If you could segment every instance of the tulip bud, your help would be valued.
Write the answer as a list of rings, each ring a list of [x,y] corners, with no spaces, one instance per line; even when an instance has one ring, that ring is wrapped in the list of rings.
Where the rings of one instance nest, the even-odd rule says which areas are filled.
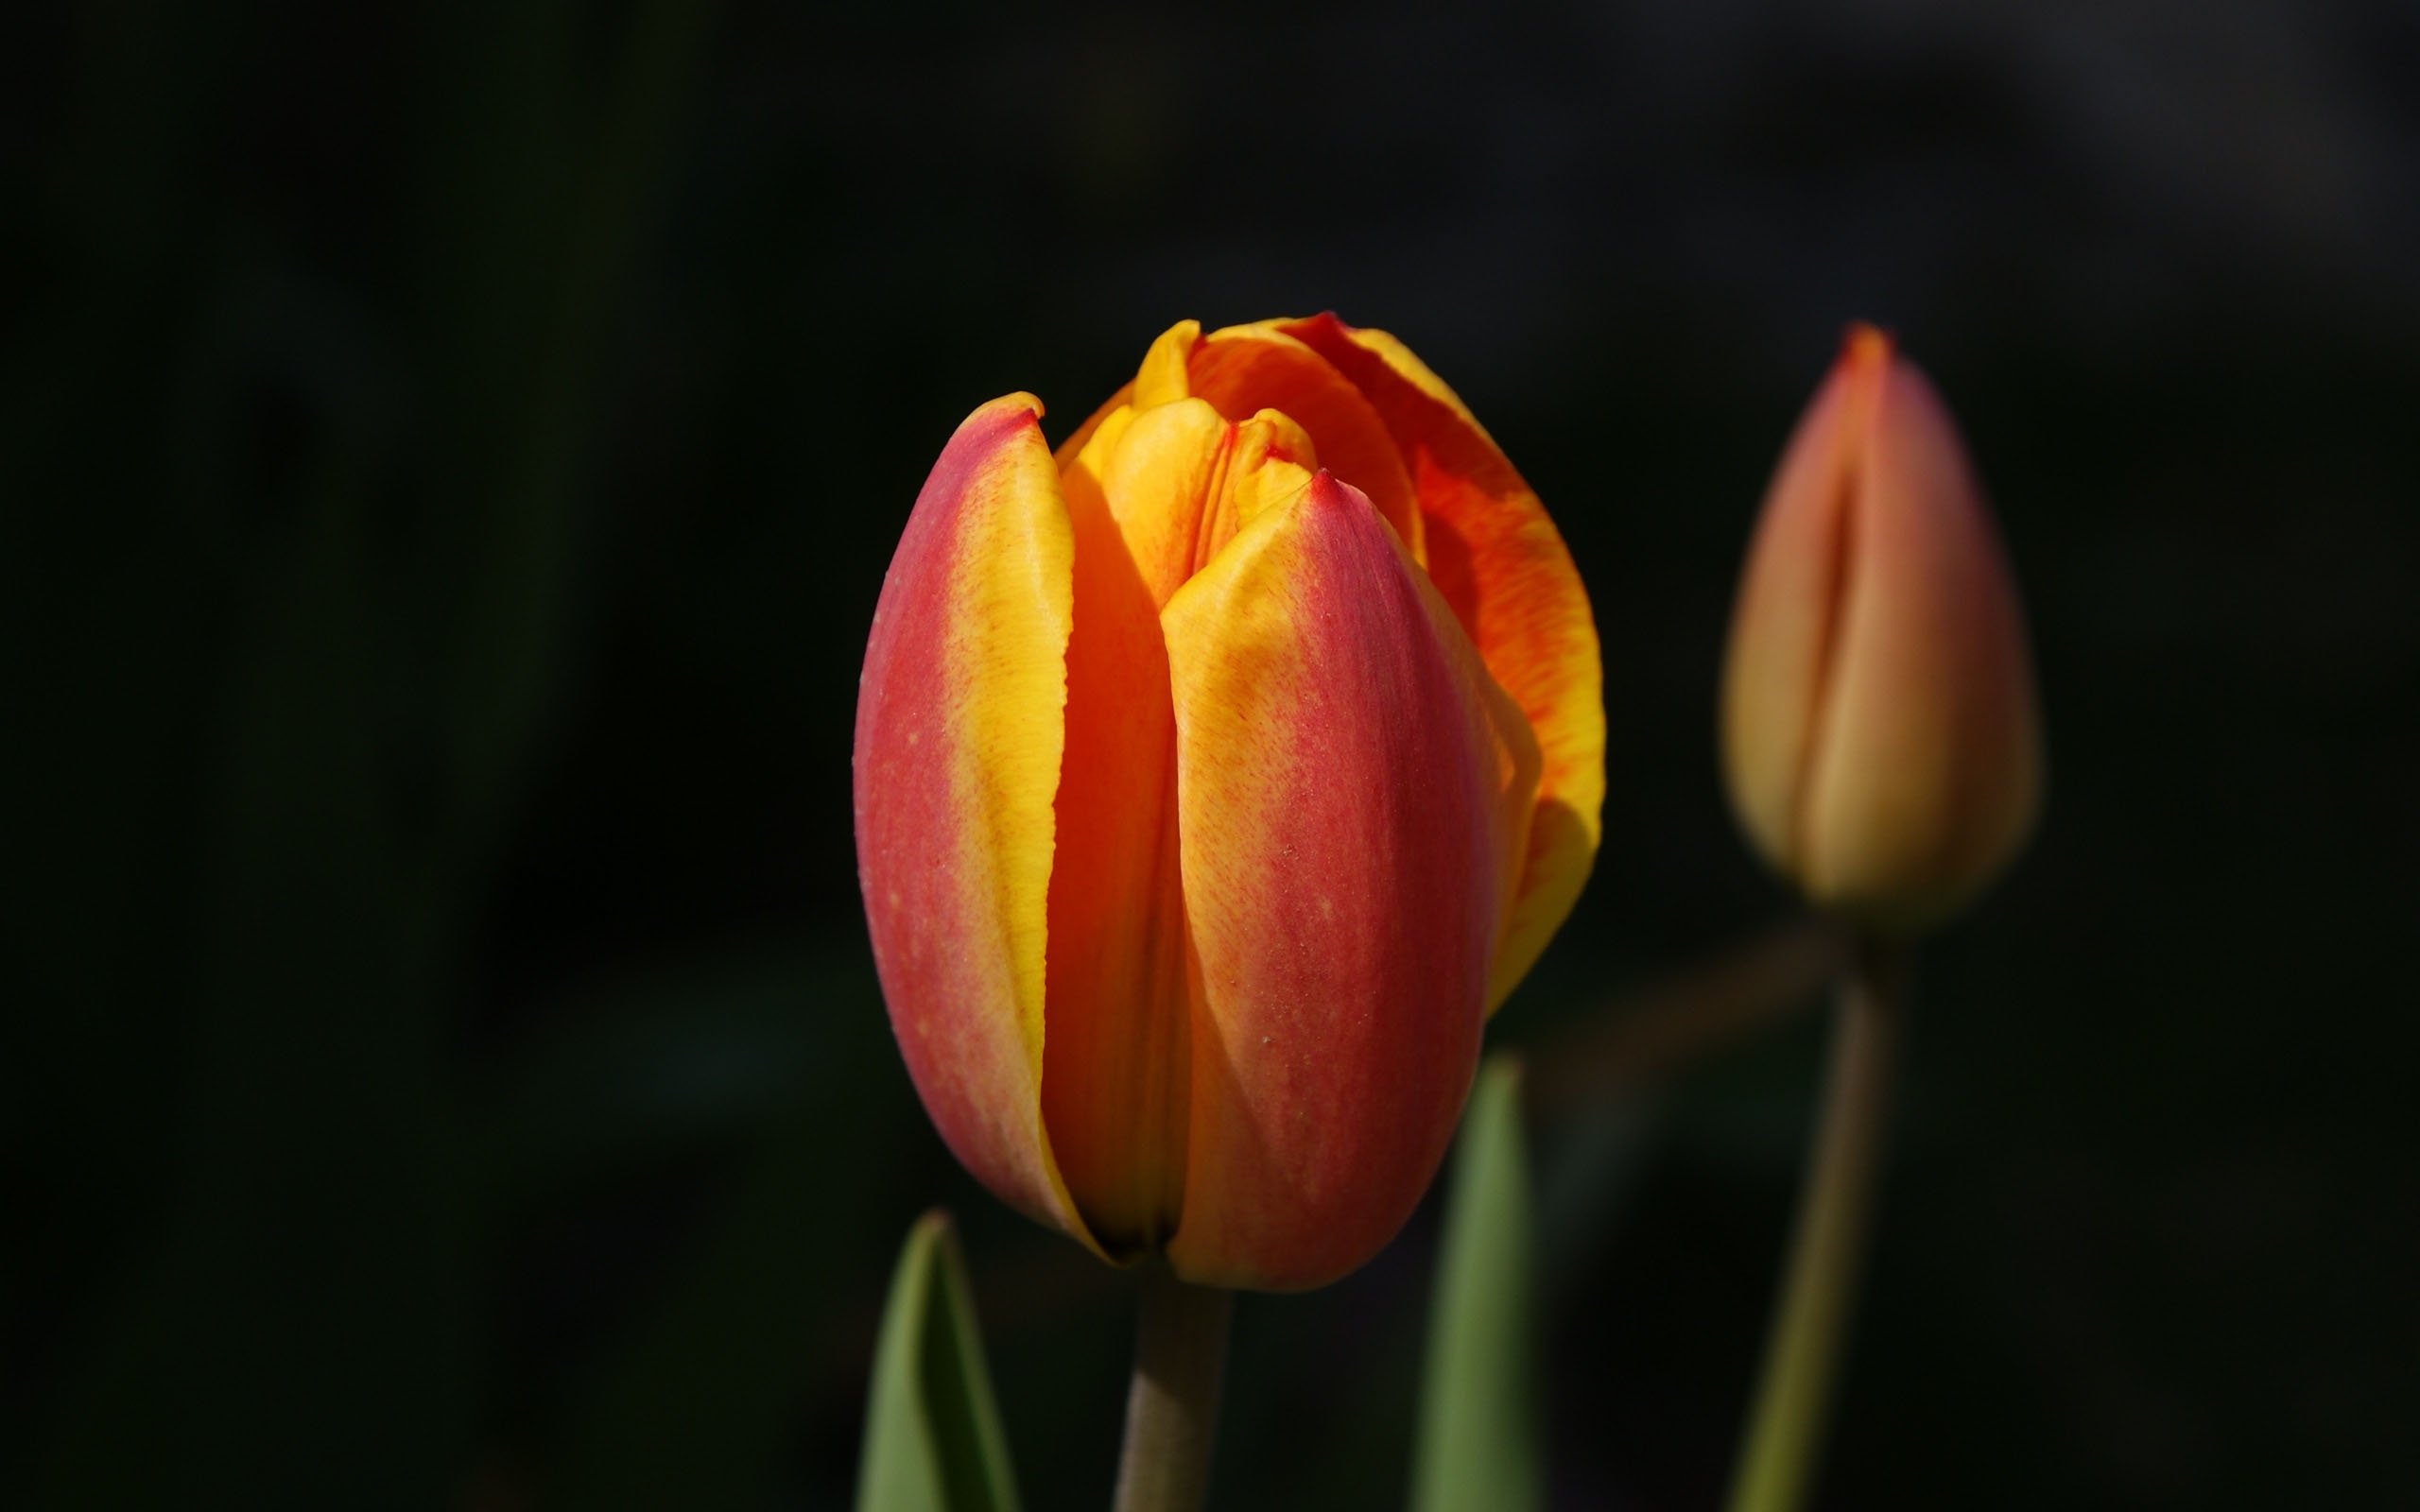
[[[2041,762],[2034,691],[2021,612],[2003,552],[1950,417],[1922,375],[1879,331],[1858,324],[1792,437],[1763,505],[1735,609],[1723,687],[1722,748],[1732,804],[1756,850],[1818,905],[1879,928],[1919,929],[1953,912],[2005,867],[2028,835],[2038,809]]]
[[[959,427],[916,502],[883,589],[861,678],[854,767],[859,868],[874,954],[904,1059],[937,1126],[963,1164],[1006,1200],[1117,1262],[1156,1254],[1193,1283],[1284,1290],[1322,1284],[1359,1265],[1400,1227],[1436,1170],[1473,1079],[1483,1024],[1569,911],[1596,852],[1604,747],[1597,642],[1579,577],[1542,506],[1454,395],[1393,338],[1322,317],[1212,332],[1184,321],[1154,342],[1134,381],[1052,455],[1028,395],[993,401]]]

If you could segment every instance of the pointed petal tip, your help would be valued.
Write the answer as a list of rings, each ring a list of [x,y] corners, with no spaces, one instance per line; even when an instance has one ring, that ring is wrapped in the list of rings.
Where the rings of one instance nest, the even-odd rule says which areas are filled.
[[[1188,361],[1201,335],[1201,324],[1198,319],[1188,318],[1176,322],[1153,341],[1140,366],[1133,386],[1133,404],[1138,410],[1189,397],[1192,390],[1187,369]]]
[[[1028,391],[1014,391],[985,403],[973,411],[961,427],[985,418],[1001,419],[1019,415],[1037,423],[1046,412],[1046,406],[1038,397]]]
[[[1342,506],[1350,499],[1358,499],[1367,505],[1367,494],[1336,477],[1330,470],[1323,467],[1316,471],[1304,497],[1306,503],[1322,507]]]
[[[1844,331],[1841,358],[1842,365],[1860,367],[1887,366],[1895,355],[1897,343],[1889,329],[1860,319],[1851,321]]]

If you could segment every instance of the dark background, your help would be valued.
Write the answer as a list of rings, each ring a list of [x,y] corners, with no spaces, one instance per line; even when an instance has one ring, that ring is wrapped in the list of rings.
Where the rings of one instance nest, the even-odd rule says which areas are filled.
[[[1832,1506],[2374,1507],[2420,1500],[2420,1001],[2411,971],[2420,791],[2420,17],[2409,3],[1618,4],[1097,12],[979,6],[119,3],[0,20],[0,592],[10,764],[0,1123],[0,1503],[43,1506],[776,1507],[846,1504],[874,1311],[906,1225],[936,1200],[961,1216],[1029,1506],[1105,1503],[1129,1338],[1124,1280],[1000,1210],[948,1160],[901,1073],[865,954],[847,806],[854,682],[881,572],[926,467],[968,409],[1029,387],[1063,436],[1170,323],[1320,311],[1397,332],[1461,391],[1556,512],[1596,605],[1612,734],[1604,850],[1577,918],[1493,1032],[1516,1044],[1765,929],[1789,906],[1733,835],[1712,763],[1713,697],[1732,580],[1767,470],[1851,317],[1890,323],[1950,400],[1995,496],[2032,617],[2053,771],[2045,828],[2005,885],[1929,950],[1888,1194],[1824,1502]],[[1683,1510],[1715,1505],[1753,1367],[1819,1065],[1807,1017],[1660,1088],[1542,1126],[1556,1504]],[[1375,1264],[1326,1294],[1242,1303],[1218,1501],[1273,1509],[1400,1504],[1435,1221],[1426,1211]]]

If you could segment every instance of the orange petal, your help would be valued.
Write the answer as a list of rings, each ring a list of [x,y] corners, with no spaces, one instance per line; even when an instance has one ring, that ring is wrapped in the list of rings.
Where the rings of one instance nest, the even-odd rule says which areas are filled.
[[[1106,423],[1066,471],[1071,478],[1080,473],[1092,476],[1156,610],[1194,573],[1204,514],[1216,503],[1234,428],[1211,406],[1199,399],[1185,399],[1134,411],[1122,422]]]
[[[1057,797],[1058,846],[1050,890],[1044,1115],[1070,1194],[1106,1249],[1120,1256],[1154,1248],[1174,1229],[1184,1179],[1187,1007],[1185,938],[1176,836],[1174,735],[1169,677],[1152,577],[1120,527],[1119,511],[1133,520],[1145,552],[1179,558],[1178,580],[1190,572],[1191,526],[1169,522],[1199,516],[1231,428],[1206,405],[1196,402],[1118,413],[1098,430],[1063,475],[1074,542],[1074,628],[1068,646],[1065,750]]]
[[[1428,1183],[1449,1140],[1476,1064],[1512,822],[1528,809],[1535,755],[1524,765],[1522,721],[1488,690],[1475,654],[1454,652],[1450,618],[1365,497],[1323,473],[1292,502],[1264,510],[1163,611],[1174,691],[1183,885],[1201,987],[1193,1017],[1190,1122],[1183,1220],[1167,1253],[1179,1274],[1195,1282],[1286,1291],[1323,1284],[1363,1263],[1397,1230]]]
[[[1044,1114],[1071,1196],[1105,1248],[1120,1255],[1156,1247],[1175,1227],[1184,1181],[1186,1108],[1186,958],[1174,800],[1174,728],[1159,608],[1248,517],[1308,482],[1289,456],[1311,456],[1308,439],[1281,416],[1231,424],[1201,400],[1183,399],[1110,414],[1062,476],[1074,538],[1074,629],[1069,643],[1065,749],[1057,801],[1058,850],[1051,877]],[[1157,360],[1162,379],[1184,376],[1181,326]]]
[[[855,814],[861,883],[877,966],[902,1054],[929,1114],[959,1161],[1004,1200],[1092,1244],[1056,1167],[1041,1111],[1047,908],[1063,740],[1063,700],[1071,614],[1072,536],[1056,472],[1038,426],[1039,403],[1021,393],[981,406],[954,434],[920,494],[886,577],[861,678],[854,752]]]
[[[1280,410],[1264,409],[1238,424],[1235,450],[1225,485],[1225,533],[1205,536],[1206,546],[1197,571],[1222,550],[1236,532],[1269,507],[1289,502],[1310,483],[1313,471],[1321,468],[1316,450],[1305,430]]]
[[[1599,644],[1584,590],[1562,540],[1538,499],[1452,391],[1397,340],[1382,331],[1354,329],[1326,314],[1280,328],[1327,359],[1360,389],[1409,462],[1427,536],[1426,568],[1494,676],[1528,716],[1543,753],[1543,771],[1524,876],[1491,977],[1491,1010],[1525,975],[1573,906],[1592,867],[1600,833],[1605,737]]]
[[[1183,398],[1154,407],[1118,411],[1098,427],[1065,470],[1067,478],[1088,477],[1103,501],[1157,610],[1231,540],[1244,520],[1301,490],[1317,457],[1306,435],[1286,416],[1266,410],[1239,423],[1227,421],[1203,399]]]
[[[1192,395],[1209,402],[1230,420],[1242,420],[1267,408],[1280,411],[1306,432],[1322,466],[1365,494],[1419,559],[1426,560],[1425,530],[1406,464],[1381,418],[1354,385],[1326,359],[1272,321],[1219,330],[1191,348],[1186,369]]]

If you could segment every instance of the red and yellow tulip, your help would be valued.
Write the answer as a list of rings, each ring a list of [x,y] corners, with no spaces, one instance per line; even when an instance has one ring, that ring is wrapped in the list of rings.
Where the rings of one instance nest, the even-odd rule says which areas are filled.
[[[1153,343],[1134,380],[1052,454],[1028,394],[985,404],[950,438],[915,505],[881,593],[860,687],[855,754],[856,835],[872,938],[895,1033],[925,1107],[956,1156],[999,1196],[1116,1262],[1159,1253],[1186,1281],[1279,1290],[1318,1286],[1359,1266],[1398,1229],[1436,1171],[1471,1082],[1485,1017],[1525,973],[1573,905],[1598,847],[1603,738],[1598,644],[1577,572],[1539,501],[1453,393],[1393,337],[1323,317],[1215,331],[1184,321]]]
[[[1762,507],[1735,609],[1723,693],[1723,759],[1734,807],[1757,850],[1819,905],[1873,925],[1907,930],[1937,921],[1987,884],[2023,845],[2038,808],[2042,765],[2033,680],[2018,598],[1995,528],[1949,415],[1922,374],[1875,328],[1858,325],[1790,440]]]

